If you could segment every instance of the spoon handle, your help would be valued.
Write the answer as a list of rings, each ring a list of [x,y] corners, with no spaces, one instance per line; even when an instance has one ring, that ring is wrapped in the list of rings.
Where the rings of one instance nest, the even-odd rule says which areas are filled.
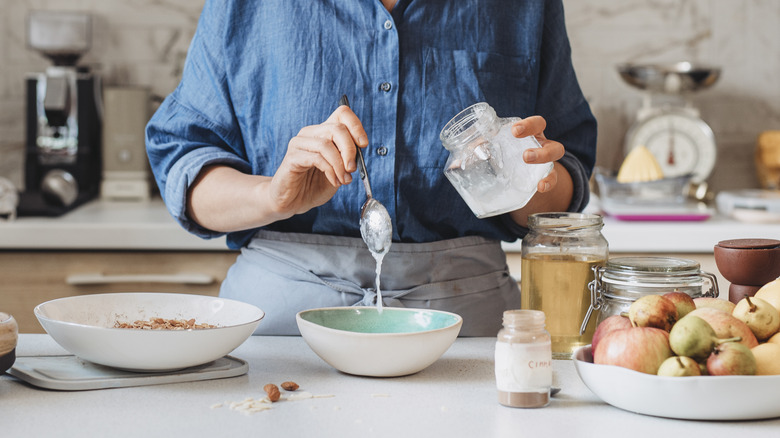
[[[356,156],[358,167],[359,173],[365,187],[367,198],[372,198],[372,193],[364,160],[361,150],[361,148],[356,145]],[[345,105],[345,106],[349,107],[349,103],[348,99],[346,95],[342,95],[341,99],[339,101],[339,106]]]

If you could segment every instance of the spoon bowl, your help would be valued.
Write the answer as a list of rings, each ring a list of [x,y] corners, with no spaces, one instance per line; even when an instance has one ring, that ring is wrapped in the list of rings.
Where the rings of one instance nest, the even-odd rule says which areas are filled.
[[[388,212],[384,206],[374,198],[369,197],[363,205],[361,209],[360,228],[361,235],[371,252],[379,254],[383,254],[387,252],[391,244],[392,236],[392,229],[391,220]]]

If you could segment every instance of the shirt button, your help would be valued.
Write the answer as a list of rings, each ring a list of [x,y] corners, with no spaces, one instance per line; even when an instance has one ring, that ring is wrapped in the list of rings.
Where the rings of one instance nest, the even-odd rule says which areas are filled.
[[[384,156],[387,155],[388,151],[388,148],[384,146],[380,146],[377,150],[377,152],[380,156]]]
[[[390,83],[388,82],[384,82],[380,85],[380,89],[385,92],[389,92],[390,91],[392,87]]]
[[[384,27],[387,31],[388,30],[392,29],[393,25],[393,22],[390,20],[388,20],[384,22]]]

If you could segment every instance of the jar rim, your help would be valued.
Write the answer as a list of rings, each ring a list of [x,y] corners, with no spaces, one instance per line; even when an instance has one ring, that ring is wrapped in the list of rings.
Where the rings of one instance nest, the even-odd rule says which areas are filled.
[[[507,310],[503,312],[503,326],[539,326],[543,327],[545,323],[545,314],[542,310],[520,309],[516,309],[512,310]]]
[[[608,259],[604,268],[604,275],[609,276],[612,274],[633,274],[637,275],[648,274],[655,275],[660,274],[675,275],[691,275],[700,273],[700,264],[694,260],[680,258],[659,256],[628,256]]]
[[[440,140],[446,150],[451,150],[457,145],[466,145],[474,139],[483,135],[486,127],[495,122],[497,117],[495,112],[491,106],[483,101],[472,105],[462,110],[447,122],[440,132]]]
[[[535,213],[528,216],[528,224],[529,228],[556,231],[573,231],[577,230],[597,227],[599,228],[603,227],[603,219],[602,215],[587,213],[557,212],[547,212],[545,213]]]

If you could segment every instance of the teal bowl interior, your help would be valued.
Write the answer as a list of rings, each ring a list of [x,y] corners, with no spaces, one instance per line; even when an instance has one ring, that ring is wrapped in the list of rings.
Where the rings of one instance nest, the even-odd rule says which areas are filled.
[[[300,317],[309,322],[332,329],[360,333],[374,334],[391,333],[415,333],[447,328],[457,323],[461,319],[458,315],[446,312],[422,309],[384,308],[380,314],[376,307],[345,307],[341,308],[316,309],[301,312]]]

